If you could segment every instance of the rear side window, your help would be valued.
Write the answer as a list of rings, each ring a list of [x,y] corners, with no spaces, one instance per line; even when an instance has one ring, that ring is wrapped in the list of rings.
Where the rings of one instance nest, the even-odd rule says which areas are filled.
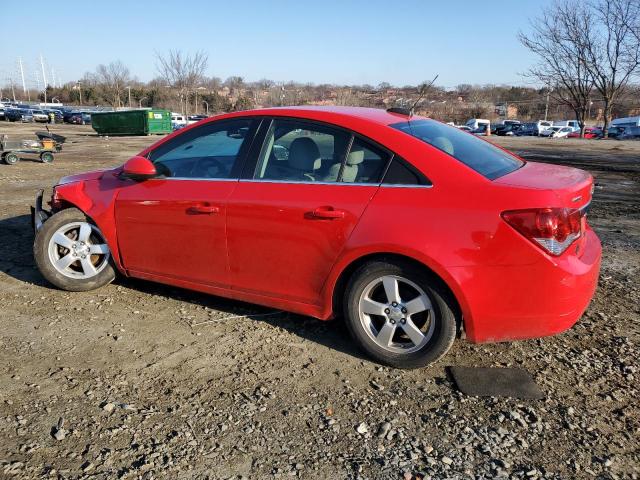
[[[383,180],[383,184],[390,185],[431,185],[431,182],[420,172],[401,158],[397,156],[394,156]]]
[[[520,168],[525,163],[512,155],[494,146],[488,142],[475,137],[458,129],[433,120],[426,120],[418,119],[389,125],[394,128],[423,141],[455,158],[482,175],[491,180],[500,177]]]

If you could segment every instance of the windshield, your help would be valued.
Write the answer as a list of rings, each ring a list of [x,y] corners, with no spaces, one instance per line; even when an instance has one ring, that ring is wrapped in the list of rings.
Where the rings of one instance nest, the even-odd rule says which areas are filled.
[[[507,174],[521,167],[525,163],[512,155],[498,148],[493,145],[470,134],[433,120],[410,120],[405,122],[397,123],[390,126],[416,138],[450,155],[482,175],[491,180]]]

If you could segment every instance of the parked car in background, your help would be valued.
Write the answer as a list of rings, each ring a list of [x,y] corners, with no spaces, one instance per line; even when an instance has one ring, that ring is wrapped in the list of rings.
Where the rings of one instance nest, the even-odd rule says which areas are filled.
[[[472,130],[469,126],[463,125],[453,125],[460,130],[467,132],[471,132]]]
[[[20,119],[21,122],[25,123],[34,122],[33,110],[21,109],[19,109]]]
[[[187,124],[190,125],[197,122],[207,118],[209,118],[205,115],[191,115],[193,116],[189,116],[188,119]]]
[[[617,137],[618,140],[636,140],[640,139],[640,127],[636,126],[631,126],[633,127],[629,127],[625,128],[623,132],[618,136]]]
[[[3,106],[1,107],[0,108],[0,119],[5,120],[5,107]]]
[[[608,138],[613,139],[617,139],[624,134],[626,128],[622,126],[612,126],[607,129],[608,137]]]
[[[522,123],[507,123],[502,125],[498,125],[494,133],[499,136],[514,136],[519,132],[522,127]]]
[[[572,127],[566,126],[557,126],[555,125],[542,132],[540,136],[544,137],[555,138],[566,138],[570,133],[574,131]]]
[[[586,127],[584,133],[584,138],[589,139],[602,138],[602,129],[594,127]],[[580,131],[572,131],[566,136],[569,138],[580,138]]]
[[[22,110],[16,108],[10,107],[12,108],[6,108],[5,111],[5,120],[12,122],[21,121],[22,115]]]
[[[490,121],[486,119],[481,119],[473,118],[468,120],[464,125],[468,127],[472,130],[470,131],[475,131],[481,129],[481,127],[485,131],[487,130],[486,129],[490,128],[491,123]]]
[[[46,111],[41,110],[37,110],[35,109],[30,111],[34,121],[36,122],[43,123],[48,123],[50,119],[48,114],[44,112]]]
[[[585,311],[596,289],[602,248],[586,217],[594,180],[588,172],[562,166],[525,161],[504,150],[435,120],[377,109],[300,107],[239,111],[211,118],[161,139],[119,167],[64,177],[53,188],[50,213],[42,210],[42,189],[38,193],[33,215],[36,232],[33,251],[39,271],[53,286],[70,291],[89,291],[110,283],[117,273],[259,304],[324,319],[342,316],[355,343],[379,362],[402,368],[422,367],[444,356],[464,328],[467,340],[480,342],[521,339],[557,334],[571,327]],[[388,220],[393,227],[380,228]]]
[[[85,125],[90,125],[91,123],[91,114],[87,112],[74,112],[69,118],[68,122],[72,124]]]

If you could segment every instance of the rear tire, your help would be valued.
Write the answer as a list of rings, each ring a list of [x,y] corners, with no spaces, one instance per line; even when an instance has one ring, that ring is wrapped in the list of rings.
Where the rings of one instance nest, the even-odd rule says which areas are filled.
[[[362,349],[378,362],[398,368],[420,368],[435,362],[447,353],[454,341],[457,333],[456,308],[449,294],[436,279],[425,270],[408,262],[394,261],[372,261],[362,266],[352,275],[346,290],[343,304],[346,323],[351,335]]]
[[[52,284],[61,289],[69,291],[87,291],[99,288],[110,283],[115,277],[115,269],[112,263],[110,252],[103,235],[100,231],[83,212],[75,208],[69,208],[55,214],[45,222],[36,235],[33,250],[36,263],[43,276]]]
[[[40,158],[43,163],[49,163],[53,162],[54,158],[54,157],[53,153],[49,152],[43,152],[42,154],[41,152]]]

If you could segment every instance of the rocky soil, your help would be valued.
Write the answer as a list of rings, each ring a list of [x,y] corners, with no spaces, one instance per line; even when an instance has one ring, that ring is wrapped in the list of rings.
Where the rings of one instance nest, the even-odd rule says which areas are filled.
[[[493,139],[529,159],[578,165],[591,171],[598,181],[590,219],[604,243],[604,255],[599,289],[585,316],[573,329],[556,337],[505,344],[475,345],[459,340],[444,360],[428,369],[399,371],[374,364],[354,348],[341,321],[325,322],[156,284],[122,279],[96,292],[68,293],[51,288],[39,275],[32,259],[28,208],[38,187],[53,185],[62,175],[119,164],[150,142],[151,138],[101,139],[89,127],[55,126],[51,128],[70,137],[65,149],[50,166],[26,160],[12,167],[0,164],[0,478],[169,478],[174,479],[281,478],[294,477],[316,479],[512,478],[516,479],[637,478],[640,474],[639,340],[640,331],[640,142],[523,139]],[[445,372],[446,365],[525,367],[545,393],[544,400],[468,397],[458,392]],[[0,133],[30,133],[34,126],[0,123]]]

